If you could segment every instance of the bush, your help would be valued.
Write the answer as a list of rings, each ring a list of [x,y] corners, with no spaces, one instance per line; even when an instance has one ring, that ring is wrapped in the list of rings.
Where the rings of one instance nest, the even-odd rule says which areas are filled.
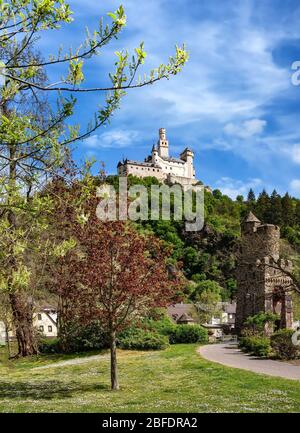
[[[39,341],[38,346],[38,348],[40,353],[49,354],[54,354],[61,353],[62,349],[61,351],[60,340],[57,338],[53,338],[49,339],[43,338]]]
[[[39,349],[41,353],[76,353],[103,349],[109,347],[107,333],[103,331],[102,327],[98,321],[93,322],[84,326],[74,322],[66,323],[64,327],[61,330],[60,338],[54,342],[53,339],[49,340],[42,337],[39,344]]]
[[[168,337],[163,335],[161,335],[156,332],[138,328],[136,329],[131,329],[127,330],[120,334],[118,341],[118,346],[123,349],[132,350],[161,350],[167,348],[169,344]]]
[[[143,323],[143,324],[148,330],[156,332],[162,335],[169,336],[173,332],[177,325],[173,323],[171,319],[169,317],[165,316],[158,319],[160,320],[146,319]]]
[[[195,343],[199,342],[203,343],[208,341],[208,333],[206,329],[199,325],[176,325],[171,333],[170,332],[169,339],[171,344],[184,343]]]
[[[271,351],[270,339],[268,337],[260,336],[246,336],[239,339],[239,347],[243,350],[250,353],[250,354],[261,357],[267,357],[270,355]]]
[[[280,330],[275,333],[271,337],[271,346],[273,350],[274,354],[277,358],[287,360],[300,358],[300,350],[299,346],[295,346],[292,341],[292,336],[294,332],[293,330],[283,329],[285,330]]]

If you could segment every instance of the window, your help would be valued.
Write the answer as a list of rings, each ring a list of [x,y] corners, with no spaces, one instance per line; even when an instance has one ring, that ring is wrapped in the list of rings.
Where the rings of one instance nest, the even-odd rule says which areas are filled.
[[[42,314],[39,313],[38,316],[38,320],[42,320]]]
[[[43,332],[44,330],[44,326],[42,325],[40,326],[39,327],[39,331]]]
[[[52,333],[52,326],[49,325],[48,328],[48,332],[51,333]]]

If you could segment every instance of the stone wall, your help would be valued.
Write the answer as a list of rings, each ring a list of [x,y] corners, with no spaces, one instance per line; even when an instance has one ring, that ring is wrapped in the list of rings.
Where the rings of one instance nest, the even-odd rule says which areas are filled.
[[[292,305],[291,296],[289,290],[291,286],[291,280],[279,267],[285,270],[292,271],[292,265],[290,261],[280,260],[279,256],[280,236],[280,227],[268,224],[261,224],[253,214],[249,214],[248,218],[242,223],[241,229],[241,248],[238,256],[237,277],[237,283],[238,287],[237,296],[236,330],[240,333],[247,318],[262,311],[276,313],[280,315],[280,322],[276,326],[283,328],[291,328],[293,322]]]

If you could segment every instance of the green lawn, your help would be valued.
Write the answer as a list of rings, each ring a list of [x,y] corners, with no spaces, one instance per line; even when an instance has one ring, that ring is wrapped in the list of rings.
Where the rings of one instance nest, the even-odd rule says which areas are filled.
[[[111,392],[109,388],[109,362],[107,358],[100,361],[90,361],[86,364],[39,370],[34,370],[32,367],[68,358],[56,356],[10,362],[4,360],[3,350],[0,367],[0,412],[183,412],[300,412],[300,382],[274,378],[225,367],[205,361],[197,354],[195,345],[177,345],[160,352],[139,352],[119,351],[119,367],[121,390],[117,392]]]

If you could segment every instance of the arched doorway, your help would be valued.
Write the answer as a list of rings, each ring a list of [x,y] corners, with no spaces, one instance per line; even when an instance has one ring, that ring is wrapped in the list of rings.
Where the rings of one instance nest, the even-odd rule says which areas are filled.
[[[275,327],[275,331],[279,329],[283,329],[286,328],[287,324],[286,319],[286,293],[284,289],[280,286],[278,286],[274,288],[272,296],[273,312],[273,313],[278,315],[279,316],[274,325]]]

